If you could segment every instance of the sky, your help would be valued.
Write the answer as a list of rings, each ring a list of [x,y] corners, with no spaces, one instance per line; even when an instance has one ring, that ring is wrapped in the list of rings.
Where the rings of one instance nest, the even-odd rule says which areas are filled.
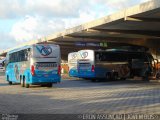
[[[38,39],[44,36],[46,36],[54,33],[57,32],[63,31],[65,29],[69,28],[100,18],[108,15],[120,10],[139,4],[150,0],[0,0],[0,52],[4,50],[15,46],[21,44],[30,40]]]

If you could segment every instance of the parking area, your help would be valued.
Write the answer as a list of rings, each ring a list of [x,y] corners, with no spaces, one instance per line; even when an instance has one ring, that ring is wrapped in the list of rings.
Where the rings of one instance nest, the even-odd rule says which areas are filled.
[[[160,83],[156,82],[146,82],[139,80],[114,81],[106,82],[92,82],[88,80],[64,80],[59,84],[55,84],[50,88],[38,86],[33,86],[29,89],[20,87],[20,85],[8,85],[4,78],[3,74],[0,77],[0,113],[23,113],[27,114],[32,113],[32,114],[36,113],[41,114],[71,114],[94,113],[107,113],[118,114],[131,113],[156,114],[160,114]]]

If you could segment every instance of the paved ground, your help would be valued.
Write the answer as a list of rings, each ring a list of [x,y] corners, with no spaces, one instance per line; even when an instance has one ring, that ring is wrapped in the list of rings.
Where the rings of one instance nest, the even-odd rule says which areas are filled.
[[[4,80],[4,76],[0,75],[0,113],[33,113],[54,114],[56,113],[61,114],[78,113],[76,114],[83,113],[120,113],[135,113],[156,114],[160,114],[160,83],[152,82],[149,83],[141,81],[133,81],[133,80],[113,82],[99,82],[93,83],[87,80],[63,80],[60,84],[56,84],[51,88],[37,86],[33,86],[29,89],[20,87],[20,85],[8,85],[6,81]]]

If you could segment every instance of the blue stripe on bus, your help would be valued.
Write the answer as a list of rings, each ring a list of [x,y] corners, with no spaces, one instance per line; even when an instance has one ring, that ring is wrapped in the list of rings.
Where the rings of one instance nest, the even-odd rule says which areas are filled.
[[[78,77],[78,73],[77,69],[70,69],[69,72],[69,76],[72,77]]]
[[[79,70],[78,73],[78,77],[83,78],[105,78],[106,77],[106,73],[110,72],[112,71],[106,68],[95,67],[95,71],[93,73],[92,71],[87,69]]]

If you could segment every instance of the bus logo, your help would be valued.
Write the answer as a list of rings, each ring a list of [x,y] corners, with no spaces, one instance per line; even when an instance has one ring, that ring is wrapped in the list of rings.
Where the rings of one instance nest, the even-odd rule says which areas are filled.
[[[49,46],[36,46],[37,50],[39,51],[42,56],[47,56],[51,54],[52,52],[52,48]]]
[[[82,52],[81,55],[82,58],[86,58],[88,56],[88,52]]]

